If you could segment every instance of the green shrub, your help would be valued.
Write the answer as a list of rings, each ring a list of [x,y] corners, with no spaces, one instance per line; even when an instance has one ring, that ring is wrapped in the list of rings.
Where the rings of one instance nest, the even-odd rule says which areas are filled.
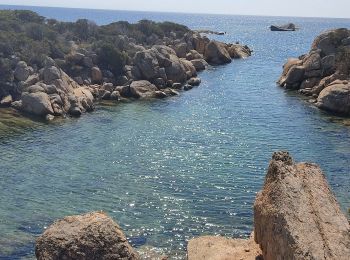
[[[164,33],[165,35],[169,35],[171,31],[172,32],[175,32],[182,35],[182,36],[186,33],[190,31],[189,28],[183,25],[178,24],[171,22],[163,22],[158,24],[160,28]]]
[[[13,12],[16,18],[22,22],[28,23],[26,22],[43,23],[45,19],[45,18],[32,11],[26,10],[15,10]]]
[[[155,34],[159,36],[164,36],[164,32],[161,29],[157,23],[149,20],[140,20],[136,25],[136,29],[139,31],[143,32],[146,36],[151,36],[149,35]]]
[[[97,31],[97,25],[93,22],[86,19],[78,19],[74,25],[74,30],[75,34],[80,40],[87,41],[90,37],[94,38]]]
[[[13,72],[11,66],[11,61],[9,59],[5,58],[0,58],[0,80],[1,82],[12,81],[13,79]]]
[[[104,69],[110,70],[115,76],[117,76],[121,75],[128,58],[127,54],[123,52],[121,52],[113,45],[109,43],[98,43],[95,47],[96,50],[99,58],[99,66]]]

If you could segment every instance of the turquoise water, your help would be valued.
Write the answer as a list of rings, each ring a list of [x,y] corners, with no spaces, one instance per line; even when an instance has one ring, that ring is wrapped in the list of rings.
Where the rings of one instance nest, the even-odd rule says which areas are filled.
[[[195,15],[41,8],[33,8],[43,15],[60,19],[71,20],[87,17],[101,24],[117,20],[135,21],[143,18],[181,22],[194,29],[209,29],[229,32],[224,36],[215,36],[220,40],[230,42],[239,41],[250,46],[254,51],[253,57],[213,68],[200,74],[203,83],[199,87],[171,99],[100,106],[95,111],[80,118],[63,120],[48,124],[38,121],[30,121],[19,118],[15,123],[8,119],[7,110],[0,110],[0,252],[0,259],[17,259],[33,257],[34,240],[52,221],[63,216],[97,210],[104,210],[122,226],[132,244],[138,247],[149,245],[171,255],[172,259],[183,259],[187,240],[197,235],[218,234],[234,237],[244,237],[250,234],[252,227],[252,207],[256,194],[261,188],[272,151],[283,149],[290,151],[296,160],[316,162],[321,166],[344,211],[350,206],[350,127],[342,124],[341,120],[314,108],[294,94],[276,87],[275,82],[287,57],[297,56],[308,51],[313,38],[325,29],[349,26],[350,20],[340,19],[295,18]],[[271,23],[296,22],[302,30],[292,33],[269,32],[267,28]]]

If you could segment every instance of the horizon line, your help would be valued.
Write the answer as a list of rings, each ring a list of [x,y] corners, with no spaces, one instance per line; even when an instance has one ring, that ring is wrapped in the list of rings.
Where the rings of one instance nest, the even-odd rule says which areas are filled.
[[[309,16],[282,16],[274,15],[252,14],[237,14],[219,13],[215,13],[195,12],[197,13],[186,12],[178,11],[180,12],[166,11],[162,11],[156,10],[158,11],[144,10],[136,10],[120,9],[116,9],[94,8],[84,8],[78,7],[56,6],[44,6],[30,5],[4,4],[0,4],[0,6],[24,7],[45,8],[55,8],[72,9],[89,10],[110,11],[116,11],[137,12],[147,12],[160,13],[181,14],[203,15],[214,15],[235,16],[245,16],[266,17],[276,17],[297,18],[316,18],[337,19],[349,19],[350,21],[350,17],[329,17]]]

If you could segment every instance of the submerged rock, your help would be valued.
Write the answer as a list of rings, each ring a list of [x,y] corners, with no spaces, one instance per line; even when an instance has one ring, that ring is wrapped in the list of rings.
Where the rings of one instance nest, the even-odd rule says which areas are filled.
[[[130,245],[118,224],[105,214],[100,212],[94,212],[83,215],[69,216],[57,221],[49,227],[36,241],[35,254],[38,260],[51,260],[74,259],[94,260],[107,259],[112,259],[135,260],[139,259],[138,255]]]
[[[264,259],[335,259],[347,259],[350,255],[350,229],[349,222],[343,214],[320,168],[316,164],[304,163],[295,164],[288,152],[277,152],[272,157],[266,177],[263,189],[257,196],[254,206],[254,224],[255,240],[261,247]]]

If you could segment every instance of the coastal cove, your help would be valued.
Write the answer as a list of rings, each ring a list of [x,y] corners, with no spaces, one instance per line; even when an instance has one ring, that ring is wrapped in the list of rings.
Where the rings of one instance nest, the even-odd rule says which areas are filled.
[[[75,20],[79,18],[88,18],[102,24],[117,20],[127,20],[131,22],[146,18],[158,21],[168,20],[184,24],[193,29],[203,29],[228,32],[224,36],[210,35],[215,39],[226,42],[240,41],[254,50],[253,56],[245,60],[235,60],[231,64],[214,67],[199,74],[203,83],[197,88],[169,99],[116,104],[97,104],[95,112],[84,114],[80,119],[69,118],[48,123],[24,119],[14,123],[0,111],[0,124],[5,123],[7,131],[0,132],[1,201],[0,210],[0,259],[33,258],[33,246],[35,237],[54,220],[64,216],[102,209],[119,222],[135,248],[146,245],[154,247],[176,259],[183,259],[187,240],[197,235],[210,234],[219,234],[231,237],[248,237],[252,228],[252,205],[257,192],[261,187],[271,153],[283,149],[289,150],[298,161],[305,160],[318,163],[324,171],[331,186],[345,213],[350,206],[350,147],[350,127],[344,125],[344,120],[316,109],[300,99],[296,93],[286,92],[275,85],[286,59],[309,51],[313,38],[325,29],[346,27],[350,20],[338,19],[296,18],[288,19],[303,29],[290,34],[272,33],[267,28],[272,23],[283,23],[286,18],[196,15],[41,8],[30,8],[42,15],[62,20]]]

